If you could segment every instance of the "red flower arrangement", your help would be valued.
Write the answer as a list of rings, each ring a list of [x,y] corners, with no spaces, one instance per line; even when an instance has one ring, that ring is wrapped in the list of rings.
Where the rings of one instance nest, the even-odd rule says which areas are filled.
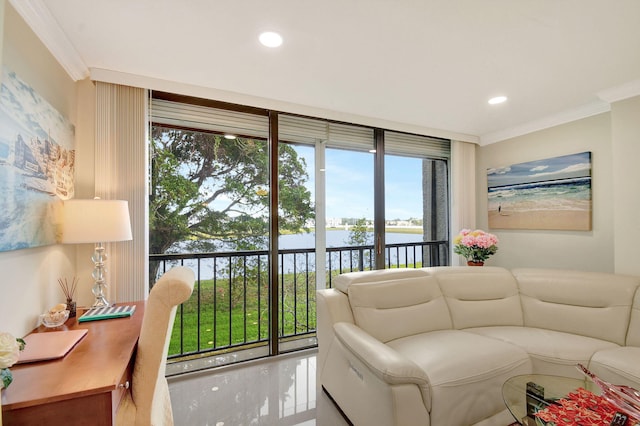
[[[614,405],[603,397],[596,395],[589,391],[579,387],[575,392],[569,393],[567,397],[559,400],[544,409],[537,412],[535,416],[548,423],[552,423],[558,426],[610,426],[615,415],[620,411]],[[633,425],[638,423],[639,419],[634,419],[629,416],[627,423]]]

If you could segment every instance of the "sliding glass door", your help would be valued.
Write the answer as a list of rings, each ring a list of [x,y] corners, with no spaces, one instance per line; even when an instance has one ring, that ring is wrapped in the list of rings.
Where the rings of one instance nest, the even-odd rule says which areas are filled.
[[[296,164],[306,170],[306,179],[303,185],[294,186],[280,178],[280,191],[291,191],[299,194],[308,193],[312,204],[312,215],[306,217],[301,230],[296,232],[287,226],[293,218],[282,217],[282,207],[278,210],[280,224],[278,234],[279,270],[278,285],[280,306],[279,331],[279,352],[315,345],[315,289],[329,287],[333,277],[342,272],[370,268],[372,264],[373,189],[373,130],[366,128],[280,114],[278,123],[279,149],[288,149],[289,155],[281,155],[278,163],[281,173]]]
[[[215,102],[162,94],[152,99],[149,242],[152,281],[174,264],[191,266],[198,277],[193,297],[179,309],[169,351],[170,357],[215,355],[215,362],[225,363],[271,355],[316,345],[315,290],[331,287],[337,274],[378,268],[415,267],[448,264],[448,141],[244,107],[222,105]]]
[[[385,150],[384,162],[385,202],[385,267],[416,267],[445,265],[449,264],[448,247],[449,188],[448,181],[448,141],[393,132],[385,132],[384,144]]]

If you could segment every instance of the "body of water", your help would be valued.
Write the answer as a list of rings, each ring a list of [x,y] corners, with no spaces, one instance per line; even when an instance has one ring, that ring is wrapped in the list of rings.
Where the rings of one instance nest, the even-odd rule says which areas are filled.
[[[52,244],[56,243],[54,209],[57,198],[45,193],[31,189],[27,183],[27,179],[34,179],[24,175],[8,164],[0,164],[0,208],[0,251],[15,250]]]
[[[202,259],[199,263],[195,260],[185,260],[184,265],[190,267],[197,273],[198,265],[200,266],[200,278],[205,279],[212,279],[215,270],[219,278],[223,278],[228,275],[229,267],[229,261],[228,257],[213,259]],[[280,269],[286,273],[295,271],[300,272],[306,270],[314,271],[316,262],[315,253],[305,254],[294,253],[279,256],[281,262]],[[299,234],[283,235],[279,238],[279,250],[300,249],[311,249],[315,247],[315,233],[303,233]],[[414,256],[414,250],[411,246],[406,252],[402,249],[398,250],[390,250],[391,263],[410,264],[415,260],[419,262],[422,257],[421,247],[416,247]],[[326,237],[327,247],[341,247],[348,246],[349,230],[332,230],[327,232]],[[422,234],[400,233],[387,233],[385,234],[386,244],[422,242]],[[350,252],[342,251],[342,269],[349,269],[351,260]],[[340,262],[340,254],[331,252],[331,269],[337,269]],[[269,258],[265,255],[260,257],[262,268],[266,270]],[[365,265],[370,265],[369,260],[370,250],[364,250]],[[257,256],[247,258],[247,262],[255,264]],[[374,241],[373,233],[368,233],[370,244]],[[357,262],[358,251],[353,251],[354,261]],[[324,263],[328,266],[328,260],[324,259]]]
[[[488,211],[517,211],[566,210],[589,211],[591,203],[591,177],[580,178],[521,184],[489,188],[488,193]]]
[[[281,235],[278,241],[279,249],[302,249],[315,247],[315,233],[303,233],[299,234]],[[349,235],[350,231],[344,230],[331,230],[326,232],[326,247],[339,247],[348,246]],[[386,244],[404,243],[413,242],[422,242],[422,234],[400,233],[393,233],[387,232],[385,235]],[[373,232],[368,232],[367,237],[368,245],[373,245],[374,237]]]

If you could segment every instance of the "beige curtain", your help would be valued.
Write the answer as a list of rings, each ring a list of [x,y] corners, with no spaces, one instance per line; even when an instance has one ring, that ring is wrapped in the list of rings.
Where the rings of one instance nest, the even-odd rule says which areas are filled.
[[[110,256],[108,270],[109,295],[111,301],[124,302],[147,299],[148,291],[148,155],[147,141],[148,129],[148,92],[144,89],[96,81],[95,195],[104,199],[119,199],[128,201],[133,235],[133,241],[112,243],[106,248]]]
[[[475,229],[476,225],[476,182],[475,175],[476,171],[475,162],[475,155],[476,145],[472,143],[457,141],[452,141],[451,148],[451,209],[450,228],[452,233],[450,240],[463,228]],[[452,265],[459,265],[463,264],[463,258],[454,254],[451,252]]]

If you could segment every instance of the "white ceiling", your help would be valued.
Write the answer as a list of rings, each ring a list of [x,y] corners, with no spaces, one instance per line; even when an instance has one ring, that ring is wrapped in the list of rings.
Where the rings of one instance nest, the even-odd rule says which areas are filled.
[[[465,134],[485,144],[550,125],[606,111],[611,101],[640,94],[640,0],[628,0],[198,0],[11,0],[11,2],[75,80],[101,70],[113,71],[260,98],[296,105],[407,124],[416,127]],[[268,49],[258,44],[257,36],[264,30],[279,31],[285,43],[277,49]],[[504,105],[488,106],[487,99],[498,94],[510,97]]]

